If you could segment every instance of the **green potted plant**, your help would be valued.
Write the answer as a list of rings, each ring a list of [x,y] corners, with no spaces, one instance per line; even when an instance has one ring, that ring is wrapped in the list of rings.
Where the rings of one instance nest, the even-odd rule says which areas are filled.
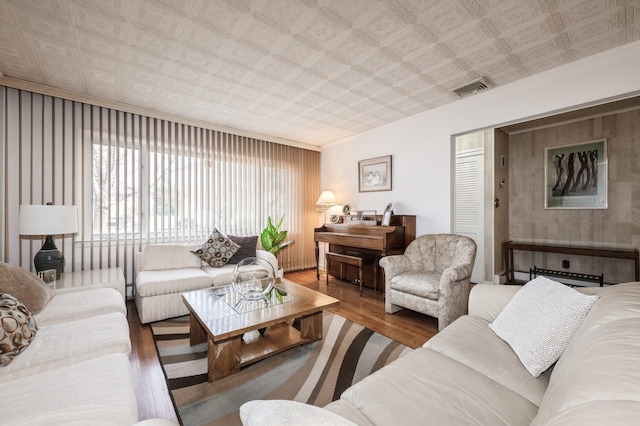
[[[260,235],[261,243],[264,249],[277,257],[278,253],[285,248],[294,243],[294,241],[284,241],[287,236],[287,231],[281,231],[280,228],[283,222],[284,214],[275,225],[269,215],[267,225]],[[275,295],[281,304],[283,301],[283,296],[286,296],[286,292],[274,286],[268,296],[271,297],[271,293],[275,290]],[[283,270],[279,269],[276,274],[280,279],[283,275]]]
[[[287,236],[287,231],[281,231],[280,228],[284,218],[284,214],[275,225],[269,215],[266,228],[262,232],[260,236],[261,243],[264,249],[265,250],[270,252],[277,257],[279,252],[283,249],[294,243],[294,241],[284,241]]]

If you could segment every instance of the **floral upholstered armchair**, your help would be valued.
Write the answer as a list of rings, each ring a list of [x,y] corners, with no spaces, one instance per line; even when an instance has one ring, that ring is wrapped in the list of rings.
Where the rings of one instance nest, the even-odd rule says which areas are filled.
[[[380,266],[384,268],[386,289],[385,310],[390,314],[406,308],[438,318],[438,329],[442,330],[457,318],[467,313],[470,280],[476,253],[476,244],[471,238],[452,234],[422,235],[408,245],[404,254],[384,257],[380,261]]]

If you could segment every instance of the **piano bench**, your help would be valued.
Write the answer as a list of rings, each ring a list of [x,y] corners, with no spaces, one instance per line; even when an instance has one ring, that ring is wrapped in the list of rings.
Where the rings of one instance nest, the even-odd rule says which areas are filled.
[[[325,252],[325,262],[327,271],[326,278],[326,284],[329,285],[329,268],[330,262],[335,261],[340,263],[340,281],[343,282],[344,270],[344,264],[358,266],[359,275],[358,284],[359,282],[360,295],[363,296],[363,267],[372,264],[374,269],[374,283],[373,287],[375,293],[377,290],[377,260],[375,256],[371,255],[352,253],[348,254],[335,252]]]

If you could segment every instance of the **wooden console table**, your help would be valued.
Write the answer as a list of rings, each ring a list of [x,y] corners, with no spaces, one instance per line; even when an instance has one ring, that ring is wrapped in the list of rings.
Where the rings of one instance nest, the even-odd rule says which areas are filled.
[[[503,243],[503,251],[507,283],[511,284],[515,283],[515,274],[514,267],[513,252],[517,250],[574,255],[609,258],[626,259],[635,261],[635,280],[640,282],[640,257],[638,249],[618,249],[596,248],[566,246],[526,243],[518,243],[510,241]],[[573,278],[567,274],[566,278]]]

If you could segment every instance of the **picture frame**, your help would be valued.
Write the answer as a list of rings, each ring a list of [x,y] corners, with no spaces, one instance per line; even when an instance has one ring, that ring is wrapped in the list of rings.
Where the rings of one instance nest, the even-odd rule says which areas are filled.
[[[359,191],[360,192],[388,191],[392,189],[392,156],[390,155],[358,161]]]
[[[50,286],[54,286],[55,288],[56,281],[56,277],[57,273],[56,269],[48,269],[50,270],[46,270],[38,272],[38,277],[42,279],[44,282]]]
[[[381,226],[389,226],[391,221],[392,211],[388,210],[390,211],[386,211],[383,213],[383,217],[381,222]]]
[[[607,138],[591,141],[556,147],[545,148],[545,209],[608,209],[608,175]]]

